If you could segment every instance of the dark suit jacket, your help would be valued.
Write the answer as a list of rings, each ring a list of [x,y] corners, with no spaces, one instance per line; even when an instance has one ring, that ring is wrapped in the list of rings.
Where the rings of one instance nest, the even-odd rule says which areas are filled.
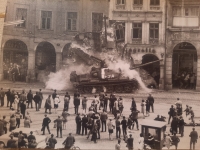
[[[189,136],[191,137],[191,141],[196,141],[198,138],[198,133],[196,131],[192,131]]]

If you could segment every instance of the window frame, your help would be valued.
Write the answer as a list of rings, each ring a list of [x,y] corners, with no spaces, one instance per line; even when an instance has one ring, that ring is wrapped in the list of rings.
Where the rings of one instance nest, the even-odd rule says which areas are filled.
[[[142,6],[143,4],[143,0],[133,0],[133,5],[136,6]],[[137,4],[135,4],[135,1],[137,1]],[[139,4],[138,5],[138,3],[139,3]]]
[[[122,22],[121,24],[117,24],[117,26],[115,30],[116,41],[125,41],[125,26]],[[117,31],[119,31],[120,38],[117,37]]]
[[[160,0],[150,0],[150,6],[160,6]],[[157,4],[157,2],[158,2],[158,3]]]
[[[142,23],[140,22],[133,22],[132,25],[132,39],[135,40],[142,40]],[[134,30],[138,30],[137,33],[138,31],[138,35],[137,36],[139,37],[135,38],[134,37]],[[141,27],[138,26],[140,23]],[[136,27],[134,26],[137,25]],[[141,36],[141,37],[140,38],[140,36]]]
[[[40,29],[45,30],[52,30],[53,24],[52,22],[53,18],[53,11],[47,10],[41,10],[41,18]],[[47,17],[43,17],[43,13],[44,12],[46,12],[47,13]],[[43,18],[45,19],[45,28],[43,28]],[[50,12],[51,12],[51,17],[48,17],[48,13]],[[48,20],[50,22],[49,26],[50,26],[48,29]]]
[[[126,0],[116,0],[116,5],[125,5],[126,4]],[[122,3],[123,2],[125,3]]]
[[[72,11],[68,12],[67,12],[66,16],[67,14],[66,19],[66,31],[70,31],[73,32],[78,31],[78,12]],[[69,18],[69,14],[67,13],[76,13],[76,18]],[[76,23],[75,27],[76,29],[75,30],[71,29],[73,28],[73,22],[75,19]],[[70,22],[71,26],[71,28],[70,30],[68,24],[69,26],[69,20],[71,20],[71,24]]]
[[[149,23],[149,38],[150,40],[154,39],[159,40],[159,28],[159,23]],[[151,36],[151,29],[153,32],[153,39]],[[154,26],[152,29],[151,25],[154,25]],[[157,39],[156,36],[156,30],[157,32]],[[157,26],[158,24],[158,27],[155,27],[156,24]]]
[[[174,17],[199,17],[200,15],[200,10],[199,12],[200,7],[199,6],[173,6],[172,11],[173,18]],[[176,7],[177,9],[179,7],[180,11],[180,15],[179,13],[178,15],[176,11],[176,15],[174,11]],[[196,12],[198,9],[197,15],[192,15],[192,10],[194,10],[194,8]],[[188,9],[188,15],[186,15],[186,9]]]
[[[19,9],[23,9],[26,10],[26,16],[23,16],[26,18],[22,18],[24,17],[22,16],[21,20],[24,20],[24,23],[18,24],[15,26],[18,28],[26,28],[27,20],[28,16],[27,18],[28,14],[28,9],[26,8],[16,8],[15,20],[19,20],[17,16],[17,13]]]
[[[102,29],[104,25],[103,24],[103,20],[104,14],[100,12],[92,12],[92,32],[100,32]],[[93,26],[94,28],[93,22],[94,24],[94,20],[96,20],[96,23],[99,25],[96,25],[96,27],[100,25],[99,24],[100,19],[93,19],[93,13],[94,15],[97,14],[101,14],[102,16],[101,25],[101,29],[97,30],[99,31],[95,30],[94,30]]]

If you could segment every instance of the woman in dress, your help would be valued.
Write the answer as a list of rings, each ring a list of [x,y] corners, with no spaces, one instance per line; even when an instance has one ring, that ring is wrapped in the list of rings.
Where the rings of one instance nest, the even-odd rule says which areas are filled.
[[[138,150],[143,150],[144,148],[144,138],[142,133],[140,133],[140,136],[138,140]]]
[[[145,105],[146,105],[144,100],[142,100],[141,107],[141,113],[143,114],[143,118],[145,118],[144,111]]]
[[[18,95],[15,95],[14,102],[14,109],[17,111],[19,108],[19,100]]]

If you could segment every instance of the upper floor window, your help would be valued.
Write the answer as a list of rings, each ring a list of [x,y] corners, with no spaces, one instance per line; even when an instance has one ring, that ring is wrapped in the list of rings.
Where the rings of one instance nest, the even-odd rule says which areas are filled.
[[[18,24],[17,27],[21,27],[25,28],[26,26],[27,13],[27,9],[21,8],[17,8],[16,13],[16,20],[24,20],[24,21],[22,24]]]
[[[150,5],[160,5],[160,0],[150,0]]]
[[[133,34],[132,38],[135,39],[141,39],[142,37],[142,23],[133,23],[133,29],[132,33],[133,31],[132,36]]]
[[[149,27],[150,31],[150,35],[149,33],[150,39],[158,39],[159,37],[159,23],[150,23]]]
[[[173,7],[173,16],[199,16],[199,7],[191,6],[192,7],[187,6],[189,7],[184,7],[177,6]]]
[[[126,0],[116,0],[116,9],[119,9],[124,10],[125,8]]]
[[[125,39],[125,24],[123,23],[119,24],[118,25],[117,23],[115,32],[116,36],[116,40],[119,41],[124,41]]]
[[[92,13],[92,31],[97,32],[102,30],[103,24],[103,13]]]
[[[73,31],[77,31],[77,12],[68,12],[67,15],[67,30]]]
[[[133,0],[133,4],[136,5],[142,5],[143,4],[143,0]]]
[[[51,26],[52,22],[51,24],[52,20],[52,11],[42,11],[41,14],[41,29],[51,29]]]

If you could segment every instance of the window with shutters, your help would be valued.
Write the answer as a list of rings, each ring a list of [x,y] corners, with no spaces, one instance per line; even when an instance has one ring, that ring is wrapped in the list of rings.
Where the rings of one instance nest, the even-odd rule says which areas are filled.
[[[67,30],[72,31],[77,31],[77,12],[68,12],[67,15]]]
[[[92,13],[92,31],[94,32],[98,32],[102,30],[103,24],[103,13]]]
[[[24,22],[15,26],[24,28],[26,27],[27,13],[27,9],[21,8],[17,8],[16,11],[16,20],[24,20]]]
[[[116,0],[116,9],[124,10],[126,7],[126,0]]]
[[[50,30],[51,29],[52,21],[52,11],[41,11],[41,29]]]

